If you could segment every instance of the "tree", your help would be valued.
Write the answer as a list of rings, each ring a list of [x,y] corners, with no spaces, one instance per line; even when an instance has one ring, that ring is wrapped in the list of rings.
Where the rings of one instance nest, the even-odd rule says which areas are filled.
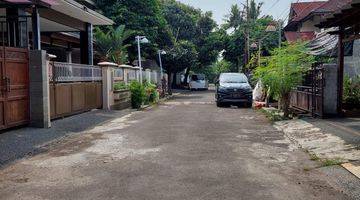
[[[132,34],[133,32],[129,30],[126,30],[124,25],[121,25],[115,29],[113,27],[109,27],[108,31],[104,32],[104,31],[97,27],[95,28],[95,32],[94,32],[96,48],[97,51],[100,55],[102,60],[108,60],[118,64],[123,64],[127,62],[128,55],[127,48],[131,45],[127,44],[124,44],[124,41],[128,39]]]
[[[178,72],[182,71],[187,68],[195,65],[197,60],[198,54],[197,52],[194,44],[188,41],[178,41],[174,46],[168,49],[166,49],[167,54],[163,56],[163,66],[166,71],[168,75],[169,86],[170,84],[171,86],[171,78],[172,80],[171,74],[174,74],[174,77]],[[169,93],[171,93],[170,86],[169,88]]]
[[[257,3],[256,4],[255,0],[251,0],[250,2],[249,9],[249,18],[254,21],[255,20],[259,18],[261,12],[261,8],[263,4],[263,2]]]
[[[265,30],[269,24],[273,23],[274,19],[270,16],[266,16],[259,18],[261,11],[262,3],[257,3],[253,0],[251,0],[249,7],[249,16],[250,20],[246,23],[244,19],[242,19],[242,23],[234,23],[239,26],[231,33],[226,35],[224,38],[224,51],[223,55],[224,59],[228,61],[232,64],[231,71],[235,72],[239,72],[242,67],[243,72],[244,71],[249,69],[243,68],[245,59],[244,53],[246,44],[245,36],[245,32],[248,28],[249,34],[250,43],[254,42],[257,43],[262,38],[262,43],[261,54],[265,55],[269,55],[271,50],[278,46],[278,34],[274,32],[270,33],[266,33]],[[232,13],[240,12],[239,7],[234,5],[228,16],[227,23],[232,24],[228,22],[235,21],[232,19],[236,15]]]
[[[187,40],[192,41],[196,36],[196,32],[197,25],[196,27],[197,22],[201,15],[201,10],[197,9],[174,0],[161,0],[162,9],[162,13],[168,24],[171,31],[175,38],[175,41],[182,40]]]
[[[197,69],[193,72],[198,73],[200,73],[205,74],[205,75],[209,81],[209,82],[213,83],[220,74],[223,73],[230,72],[231,63],[230,63],[227,61],[222,59],[220,60],[219,60],[214,63],[209,67],[201,69]]]
[[[124,42],[127,44],[133,44],[135,40],[135,35],[144,35],[152,42],[142,49],[144,56],[156,56],[156,50],[165,46],[172,45],[173,40],[172,35],[168,28],[167,22],[162,14],[159,0],[96,0],[97,7],[102,10],[104,15],[114,20],[116,26],[121,24],[125,25],[128,30],[133,30],[133,35]],[[129,49],[129,57],[131,61],[135,60],[137,57],[137,52],[136,45],[132,45]]]
[[[244,23],[245,20],[244,20],[242,12],[236,3],[231,6],[230,14],[226,15],[227,19],[225,21],[224,28],[227,30],[231,28],[233,28],[235,32],[241,24]]]
[[[272,95],[278,98],[280,107],[284,112],[284,116],[289,117],[290,94],[291,90],[302,82],[303,78],[303,74],[310,69],[311,65],[315,62],[315,58],[311,55],[304,53],[306,52],[306,48],[304,43],[296,43],[292,44],[287,44],[280,48],[276,48],[272,53],[271,57],[267,60],[267,66],[263,66],[259,67],[255,70],[255,76],[262,81],[266,88],[270,90]]]
[[[234,72],[239,72],[244,62],[243,59],[245,43],[245,35],[243,31],[238,29],[237,31],[230,35],[226,35],[224,39],[224,49],[223,56],[225,60],[231,63],[231,71]]]
[[[227,34],[216,30],[217,24],[212,18],[212,12],[203,12],[199,9],[196,9],[192,7],[176,1],[172,0],[162,0],[163,14],[168,23],[171,30],[175,37],[176,38],[174,42],[180,41],[186,41],[193,44],[198,55],[196,60],[193,65],[187,65],[186,70],[184,82],[187,82],[187,78],[190,71],[199,68],[203,68],[208,67],[217,60],[219,53],[223,48],[222,36]]]

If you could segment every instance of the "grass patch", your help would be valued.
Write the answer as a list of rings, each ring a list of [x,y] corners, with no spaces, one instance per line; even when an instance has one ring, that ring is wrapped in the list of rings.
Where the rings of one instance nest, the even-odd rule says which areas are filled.
[[[321,159],[316,155],[311,153],[310,156],[310,160],[315,161],[317,161]]]
[[[310,152],[307,150],[304,151],[309,154],[310,158],[310,160],[315,161],[316,161],[320,162],[320,166],[317,167],[325,167],[330,166],[339,165],[343,163],[344,163],[344,159],[340,158],[328,159],[323,159],[319,157],[315,154]],[[307,171],[309,170],[305,170],[305,168],[304,167],[304,171]]]
[[[283,112],[281,110],[274,108],[263,108],[259,110],[261,111],[260,112],[264,114],[269,120],[274,121],[279,121],[286,120],[289,118],[286,118],[283,116]]]
[[[339,165],[343,163],[344,162],[343,159],[337,158],[333,159],[325,159],[321,160],[321,167],[325,167],[330,166]]]
[[[307,172],[311,170],[311,168],[306,166],[302,169],[306,172]]]

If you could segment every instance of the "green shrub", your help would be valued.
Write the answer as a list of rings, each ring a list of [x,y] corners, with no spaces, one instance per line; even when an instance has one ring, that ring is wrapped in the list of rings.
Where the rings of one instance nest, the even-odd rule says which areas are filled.
[[[124,90],[128,89],[128,86],[123,82],[116,82],[113,86],[113,88],[115,91]]]
[[[355,108],[359,108],[360,102],[360,76],[352,78],[346,76],[344,80],[344,90],[343,99],[344,103],[349,105],[350,106]]]
[[[146,94],[144,86],[137,81],[136,82],[135,80],[130,83],[131,99],[131,104],[133,108],[137,109],[141,108],[141,106],[146,98]]]
[[[255,77],[261,80],[266,88],[270,92],[273,97],[278,97],[279,101],[279,106],[284,112],[284,117],[288,117],[290,113],[290,93],[294,87],[302,83],[304,73],[307,72],[315,61],[315,58],[311,55],[306,54],[307,48],[305,43],[288,43],[279,48],[273,50],[270,57],[267,62],[267,66],[261,66],[255,69]]]
[[[158,102],[159,98],[159,94],[157,90],[157,86],[156,85],[152,83],[147,82],[145,83],[144,84],[144,85],[146,93],[146,97],[147,97],[145,101],[146,104],[153,103],[154,103]]]

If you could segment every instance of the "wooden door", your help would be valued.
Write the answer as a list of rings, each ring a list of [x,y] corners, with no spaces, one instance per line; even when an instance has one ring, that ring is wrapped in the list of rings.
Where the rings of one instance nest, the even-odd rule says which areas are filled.
[[[2,129],[16,126],[26,124],[29,122],[29,69],[28,65],[29,60],[28,55],[28,50],[23,48],[4,47],[0,49],[2,50],[0,71],[1,77],[0,86],[1,90],[0,95],[0,129]]]

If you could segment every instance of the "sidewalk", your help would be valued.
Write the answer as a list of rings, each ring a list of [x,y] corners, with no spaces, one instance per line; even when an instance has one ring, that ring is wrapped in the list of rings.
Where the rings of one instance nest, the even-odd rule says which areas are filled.
[[[308,119],[304,121],[306,121],[321,129],[325,132],[330,133],[337,136],[341,138],[346,142],[350,144],[352,144],[358,147],[360,147],[360,118],[337,118],[335,119]]]
[[[320,159],[331,159],[343,162],[360,160],[360,137],[359,133],[356,129],[359,125],[357,120],[343,119],[330,120],[316,119],[309,119],[301,120],[296,120],[280,121],[275,123],[275,127],[283,131],[288,138],[307,151],[311,154],[314,155]]]
[[[128,109],[127,110],[117,111],[111,111],[97,110],[62,119],[56,120],[52,122],[52,128],[48,129],[43,129],[27,127],[4,131],[0,133],[0,168],[13,161],[28,156],[40,153],[46,151],[47,144],[53,143],[65,137],[76,134],[81,134],[83,131],[104,123],[110,120],[124,116],[128,114],[133,110]]]
[[[319,162],[316,168],[307,170],[313,170],[326,175],[331,185],[348,194],[355,199],[360,199],[360,134],[359,129],[360,123],[360,119],[351,119],[312,119],[280,121],[275,123],[274,126],[279,130],[283,131],[286,137],[298,146],[309,153],[309,159]]]

